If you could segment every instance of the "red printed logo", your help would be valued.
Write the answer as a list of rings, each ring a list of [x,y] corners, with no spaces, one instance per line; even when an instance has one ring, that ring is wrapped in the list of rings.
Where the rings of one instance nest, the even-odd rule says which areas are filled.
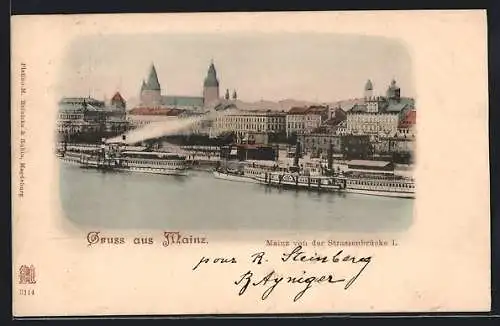
[[[32,265],[22,265],[19,269],[19,284],[34,284],[36,283],[35,272],[35,267]]]

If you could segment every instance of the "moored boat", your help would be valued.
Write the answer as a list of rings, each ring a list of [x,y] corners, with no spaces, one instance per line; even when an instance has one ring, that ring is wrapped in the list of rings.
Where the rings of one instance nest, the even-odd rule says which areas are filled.
[[[115,169],[121,171],[125,171],[147,173],[169,175],[186,176],[188,169],[185,158],[185,156],[173,153],[159,152],[131,151],[123,151],[116,160],[118,164]]]
[[[91,148],[87,150],[78,149],[78,152],[70,151],[65,151],[62,155],[58,155],[62,161],[70,163],[77,164],[82,168],[131,172],[171,175],[182,176],[186,176],[188,168],[186,161],[185,156],[176,153],[144,151],[123,151],[119,144],[111,144],[107,145],[102,145],[101,148]]]
[[[215,178],[230,181],[241,182],[254,183],[258,183],[260,182],[251,177],[239,174],[237,174],[226,172],[218,171],[214,171],[213,174]]]
[[[260,183],[266,185],[286,188],[310,190],[332,192],[343,191],[346,187],[346,180],[342,178],[322,176],[301,175],[297,173],[270,172],[268,173],[263,173],[255,179]]]
[[[415,198],[415,184],[412,178],[395,175],[393,164],[389,162],[379,161],[353,160],[348,163],[348,170],[340,174],[346,178],[346,191],[348,192],[369,195],[389,197],[408,198]]]

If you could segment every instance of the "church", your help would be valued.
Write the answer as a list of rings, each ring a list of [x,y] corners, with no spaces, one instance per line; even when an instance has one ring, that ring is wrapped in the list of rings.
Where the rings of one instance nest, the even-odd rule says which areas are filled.
[[[220,100],[219,83],[215,66],[213,62],[211,62],[206,76],[203,83],[203,96],[189,96],[167,95],[162,95],[162,90],[154,64],[152,63],[147,80],[143,80],[140,92],[140,107],[164,107],[189,110],[194,110],[208,108],[218,104]],[[233,93],[233,100],[236,100],[236,90]],[[229,96],[229,92],[227,89],[226,94],[226,100]]]

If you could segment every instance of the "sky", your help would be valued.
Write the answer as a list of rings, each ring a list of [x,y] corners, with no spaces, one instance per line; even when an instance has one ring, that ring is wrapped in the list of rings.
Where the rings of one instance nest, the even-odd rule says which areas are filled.
[[[372,80],[375,95],[383,95],[392,78],[396,79],[403,96],[413,97],[415,93],[411,59],[409,52],[400,40],[358,35],[318,34],[255,34],[226,34],[215,34],[107,35],[96,35],[78,39],[68,46],[67,56],[60,73],[61,78],[58,87],[62,96],[92,96],[98,99],[108,99],[118,90],[126,100],[138,97],[142,81],[147,78],[151,64],[155,64],[163,95],[183,95],[202,96],[202,84],[212,59],[217,71],[222,97],[227,89],[236,89],[240,100],[249,101],[290,99],[319,102],[329,102],[362,96],[367,78]]]

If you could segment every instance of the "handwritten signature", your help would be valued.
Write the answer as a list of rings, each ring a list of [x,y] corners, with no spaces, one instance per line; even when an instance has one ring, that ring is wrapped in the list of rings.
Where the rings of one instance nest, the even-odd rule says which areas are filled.
[[[249,270],[241,275],[238,280],[234,281],[234,284],[239,287],[239,296],[243,295],[249,287],[264,287],[264,291],[261,296],[261,300],[266,300],[276,288],[279,284],[297,284],[302,285],[301,290],[294,296],[293,301],[296,302],[302,298],[304,294],[316,284],[329,284],[344,283],[344,289],[347,290],[358,280],[372,260],[372,256],[361,257],[357,257],[344,253],[344,250],[339,250],[333,255],[322,255],[315,253],[313,255],[307,254],[301,245],[295,247],[292,251],[283,253],[280,260],[281,263],[290,264],[298,263],[343,264],[348,264],[361,267],[351,277],[337,277],[336,273],[320,274],[309,273],[304,270],[298,275],[281,275],[274,269],[263,276],[258,276],[256,272]],[[193,268],[194,271],[202,264],[211,262],[216,263],[237,263],[236,258],[218,258],[211,260],[204,256]],[[255,264],[260,265],[267,262],[266,256],[266,252],[259,252],[251,255],[251,262]]]

